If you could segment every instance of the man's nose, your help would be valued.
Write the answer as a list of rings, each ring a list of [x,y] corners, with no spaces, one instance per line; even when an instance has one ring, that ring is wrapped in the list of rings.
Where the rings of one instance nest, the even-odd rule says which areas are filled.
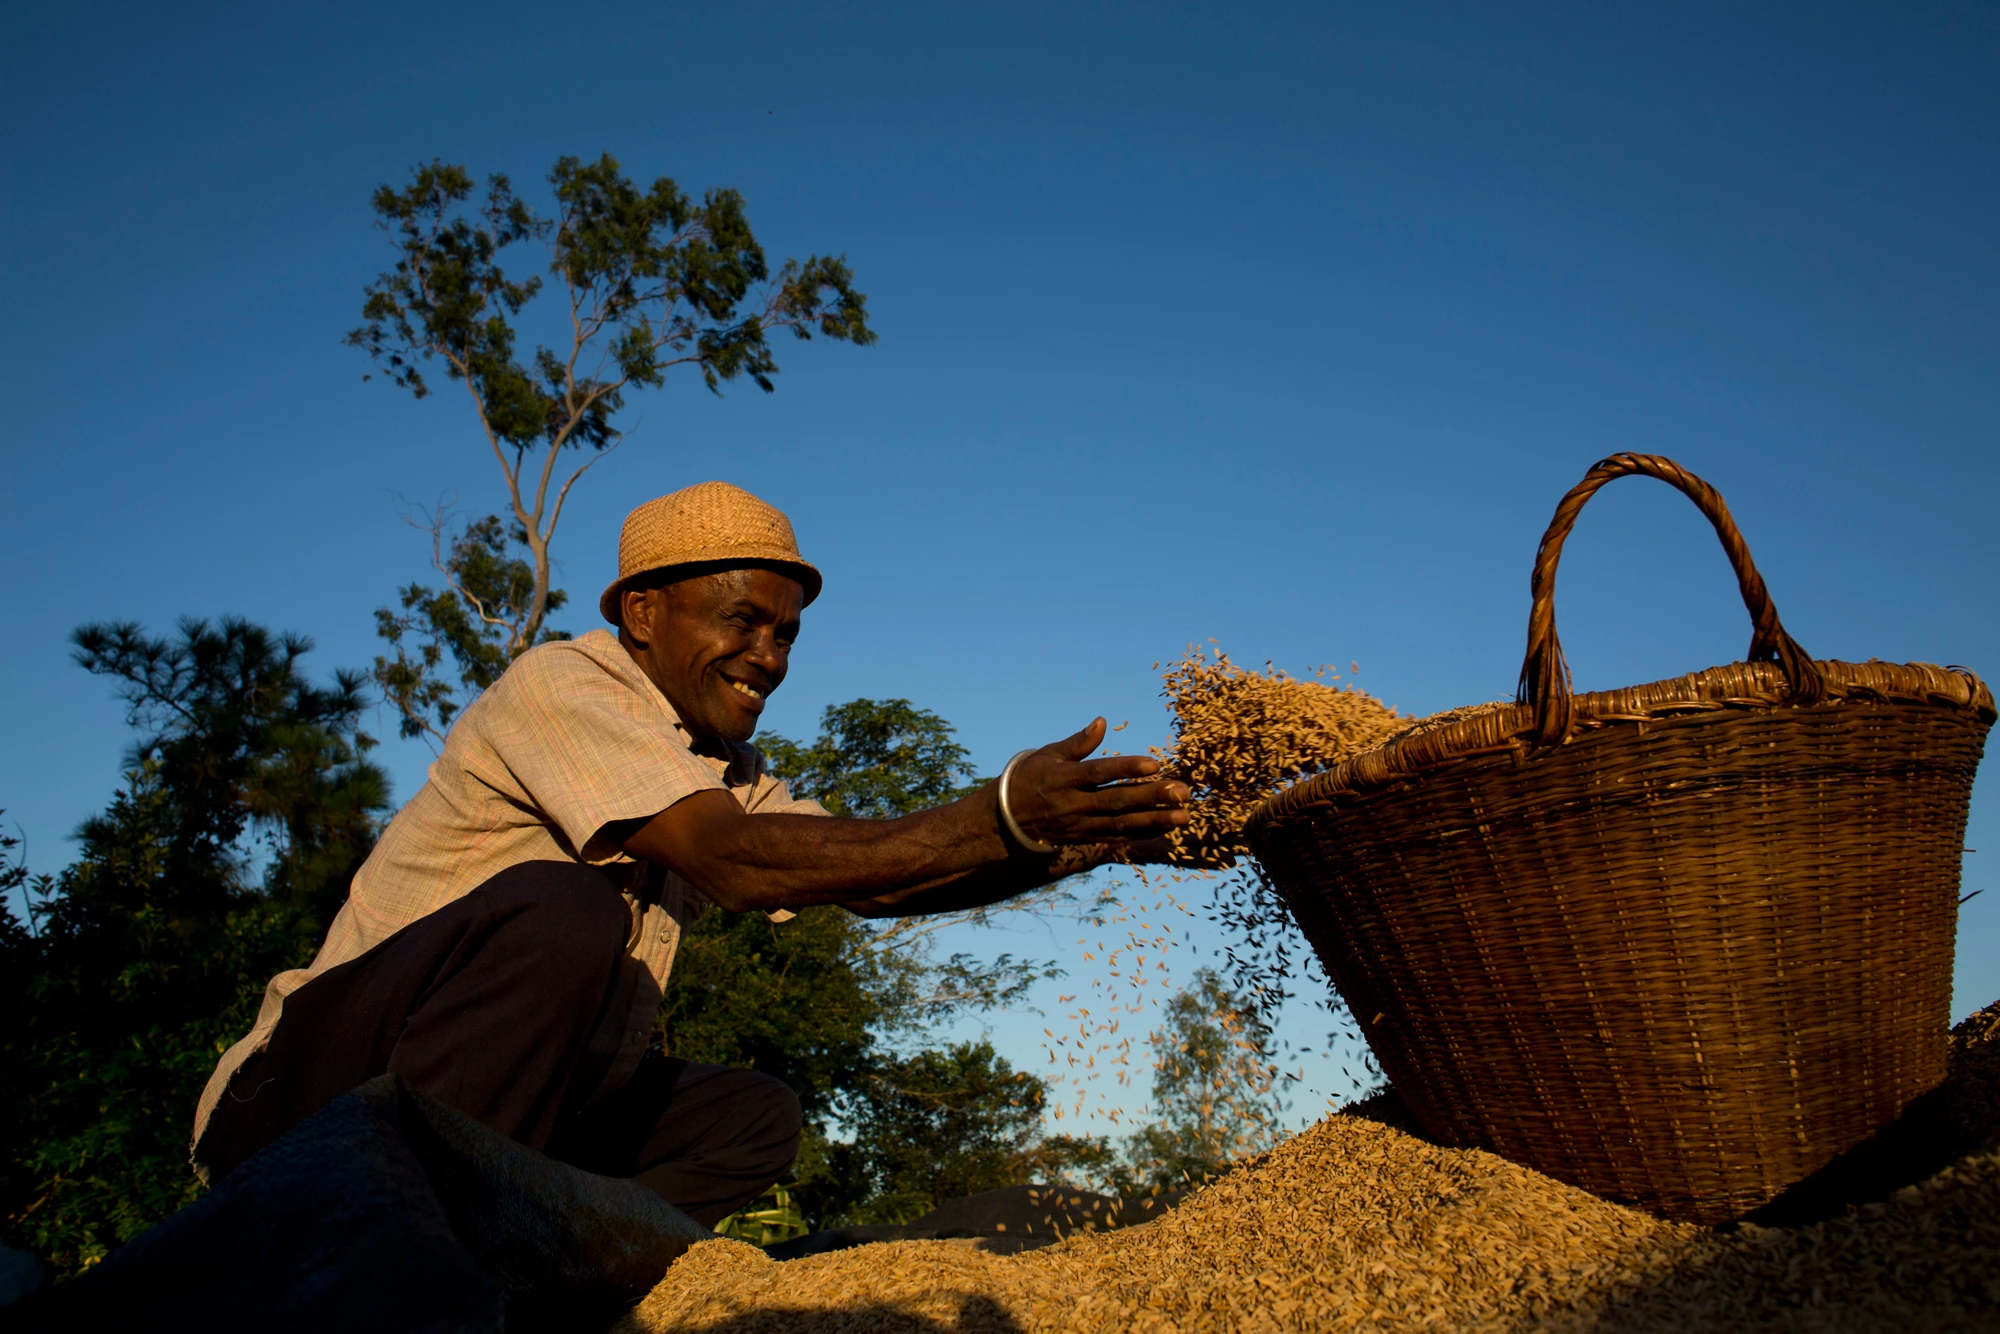
[[[775,675],[783,675],[787,661],[787,649],[774,633],[764,632],[756,637],[747,655],[751,662],[762,670]]]

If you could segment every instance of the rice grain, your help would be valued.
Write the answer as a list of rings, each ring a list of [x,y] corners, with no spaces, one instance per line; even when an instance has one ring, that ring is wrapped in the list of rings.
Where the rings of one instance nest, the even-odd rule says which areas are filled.
[[[1881,1199],[1807,1226],[1707,1229],[1664,1221],[1588,1194],[1482,1151],[1439,1148],[1367,1116],[1336,1114],[1200,1191],[1163,1219],[1121,1231],[1083,1235],[1023,1256],[995,1256],[942,1241],[879,1244],[778,1264],[745,1244],[721,1240],[693,1247],[621,1327],[622,1334],[892,1331],[1299,1331],[1361,1329],[1629,1331],[1633,1334],[1689,1330],[1992,1330],[2000,1325],[2000,1004],[1958,1026],[1947,1123],[1971,1148],[1946,1167]]]

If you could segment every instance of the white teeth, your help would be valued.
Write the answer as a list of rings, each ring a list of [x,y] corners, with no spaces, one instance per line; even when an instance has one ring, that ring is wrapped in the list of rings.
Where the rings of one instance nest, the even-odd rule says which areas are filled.
[[[764,697],[762,693],[740,681],[730,680],[729,684],[738,691],[754,699],[760,700]]]

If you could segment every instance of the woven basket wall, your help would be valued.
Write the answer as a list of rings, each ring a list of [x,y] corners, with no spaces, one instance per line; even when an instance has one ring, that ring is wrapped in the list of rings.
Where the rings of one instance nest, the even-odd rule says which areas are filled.
[[[1932,667],[1814,662],[1785,633],[1718,494],[1667,460],[1626,454],[1601,462],[1559,508],[1538,558],[1523,703],[1391,742],[1273,798],[1250,821],[1251,847],[1290,905],[1389,1076],[1428,1132],[1447,1143],[1484,1147],[1589,1190],[1675,1218],[1710,1223],[1742,1216],[1871,1134],[1943,1077],[1961,851],[1970,790],[1995,702],[1971,674]],[[1678,485],[1716,522],[1758,628],[1750,657],[1772,657],[1624,690],[1572,697],[1553,623],[1554,572],[1562,541],[1584,499],[1612,478],[1640,472]]]

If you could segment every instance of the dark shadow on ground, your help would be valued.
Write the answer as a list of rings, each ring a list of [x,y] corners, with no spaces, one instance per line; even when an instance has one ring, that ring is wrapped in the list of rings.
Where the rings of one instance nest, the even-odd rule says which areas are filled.
[[[1682,1331],[1782,1330],[1989,1331],[2000,1329],[2000,1155],[1982,1154],[1961,1161],[1919,1185],[1898,1190],[1888,1200],[1867,1204],[1803,1227],[1763,1228],[1750,1224],[1717,1233],[1667,1275],[1620,1294],[1579,1303],[1571,1327],[1617,1334],[1664,1334]]]
[[[1601,1286],[1545,1320],[1546,1328],[1625,1334],[1745,1330],[1830,1331],[2000,1331],[2000,1002],[1962,1021],[1952,1032],[1948,1078],[1940,1087],[1912,1102],[1898,1119],[1740,1222],[1712,1229],[1662,1275],[1607,1293]],[[1386,1089],[1344,1110],[1431,1142],[1395,1091]]]
[[[1912,1103],[1898,1120],[1738,1224],[1717,1228],[1670,1273],[1608,1300],[1584,1301],[1571,1316],[1574,1327],[1633,1334],[1673,1331],[1773,1330],[2000,1331],[2000,1003],[1968,1018],[1952,1031],[1950,1073],[1942,1086]]]
[[[1965,1156],[2000,1149],[2000,1003],[1968,1018],[1953,1030],[1950,1069],[1943,1085],[1912,1102],[1897,1120],[1751,1215],[1747,1221],[1766,1226],[1799,1226],[1836,1217],[1853,1205],[1887,1200],[1895,1192],[1929,1178]]]
[[[977,1295],[964,1298],[955,1319],[946,1322],[885,1304],[826,1311],[763,1311],[701,1324],[702,1334],[854,1334],[861,1330],[873,1334],[1022,1334],[1023,1328],[993,1299]]]

